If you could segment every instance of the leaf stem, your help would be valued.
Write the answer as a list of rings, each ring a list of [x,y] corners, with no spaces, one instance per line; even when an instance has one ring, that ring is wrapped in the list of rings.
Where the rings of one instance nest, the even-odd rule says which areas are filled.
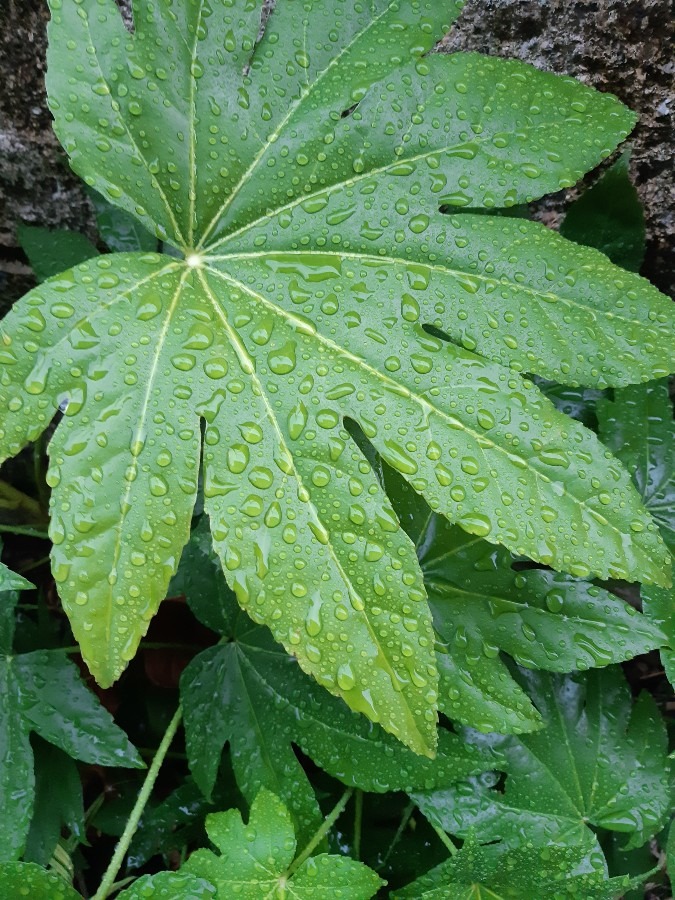
[[[354,837],[353,838],[353,852],[354,858],[358,861],[360,860],[361,850],[362,823],[363,813],[363,804],[364,796],[362,790],[357,789],[355,793]]]
[[[116,847],[115,851],[98,890],[92,900],[105,900],[109,895],[138,826],[140,819],[149,799],[163,762],[180,724],[182,716],[182,710],[179,705],[165,732],[128,820],[123,833]]]
[[[326,818],[304,849],[291,865],[286,873],[286,878],[290,878],[311,854],[331,829],[345,808],[354,791],[354,788],[347,788],[336,805]],[[94,900],[99,900],[95,896]]]
[[[49,539],[48,533],[29,526],[11,525],[0,524],[0,533],[5,533],[17,535],[23,535],[43,539]]]
[[[458,852],[458,848],[454,844],[447,833],[442,829],[431,821],[427,820],[443,844],[449,852],[452,857]]]

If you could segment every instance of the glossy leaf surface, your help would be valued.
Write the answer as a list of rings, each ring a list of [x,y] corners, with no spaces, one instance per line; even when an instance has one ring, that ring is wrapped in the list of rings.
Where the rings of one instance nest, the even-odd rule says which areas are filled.
[[[161,872],[154,875],[147,875],[140,878],[129,887],[118,894],[119,900],[212,900],[218,895],[213,885],[203,879],[187,874],[172,872]]]
[[[426,817],[449,832],[464,836],[475,826],[484,841],[500,840],[516,848],[527,834],[527,839],[592,847],[595,839],[587,824],[626,834],[626,847],[639,847],[661,828],[669,810],[668,770],[665,729],[652,698],[642,693],[631,709],[629,690],[619,669],[612,668],[569,677],[530,672],[523,673],[522,680],[547,725],[541,732],[515,737],[483,739],[496,744],[505,756],[507,775],[503,793],[492,789],[489,780],[458,786],[441,792],[414,795]]]
[[[622,600],[594,584],[547,570],[513,567],[517,560],[504,548],[496,548],[480,538],[469,534],[432,511],[397,474],[387,467],[384,474],[385,486],[404,528],[415,543],[438,637],[437,658],[441,678],[439,706],[448,717],[483,731],[526,732],[541,728],[541,718],[518,683],[512,678],[501,653],[506,653],[522,666],[556,672],[575,671],[624,661],[661,645],[667,637],[663,629]]]
[[[7,591],[17,591],[29,589],[34,587],[31,582],[9,569],[4,563],[0,562],[0,593]]]
[[[204,850],[195,851],[182,869],[207,880],[218,888],[218,897],[238,896],[245,900],[260,900],[261,896],[272,900],[292,897],[298,900],[312,900],[323,895],[346,900],[366,900],[373,897],[383,882],[375,873],[363,864],[346,857],[323,854],[306,859],[291,877],[286,874],[295,856],[296,841],[289,813],[277,796],[263,789],[252,804],[248,822],[245,826],[238,810],[212,814],[207,819],[207,831],[219,854]]]
[[[523,898],[546,898],[552,900],[614,900],[631,886],[631,879],[624,877],[608,879],[603,872],[572,874],[583,860],[583,852],[573,847],[542,846],[538,848],[529,843],[521,849],[511,850],[499,845],[480,846],[474,836],[470,836],[458,853],[410,885],[392,895],[395,900],[469,900],[519,900]]]
[[[230,641],[205,650],[190,663],[180,680],[188,759],[193,776],[206,795],[211,795],[224,745],[229,744],[231,760],[240,790],[251,803],[262,786],[276,791],[291,813],[300,844],[306,843],[322,820],[314,791],[293,749],[295,745],[325,771],[347,785],[374,792],[396,791],[447,785],[469,774],[496,767],[499,758],[464,745],[458,737],[440,728],[437,757],[432,761],[418,756],[318,687],[271,637],[268,630],[254,624],[242,612],[233,623],[234,597],[226,598],[222,574],[215,571],[212,554],[204,544],[201,524],[193,535],[179,572],[207,573],[210,585],[203,576],[186,585],[186,594],[193,609],[208,625],[219,614],[229,625],[218,630]]]
[[[668,374],[672,358],[672,305],[647,283],[532,223],[492,216],[441,215],[439,208],[509,207],[575,181],[624,139],[634,118],[615,98],[523,65],[466,54],[424,56],[449,27],[460,4],[377,0],[346,15],[342,1],[327,0],[308,11],[291,2],[278,4],[258,41],[262,2],[136,4],[133,33],[126,30],[114,0],[51,1],[48,89],[56,130],[77,173],[185,257],[114,253],[74,269],[28,294],[4,322],[1,453],[11,455],[42,432],[61,403],[68,407],[51,443],[53,572],[83,654],[100,683],[109,684],[121,673],[162,598],[188,536],[203,445],[204,491],[215,545],[239,601],[324,686],[421,753],[434,754],[437,680],[431,621],[416,557],[367,461],[344,429],[344,418],[355,418],[375,448],[439,511],[468,531],[566,572],[668,582],[660,539],[625,475],[589,432],[558,413],[519,372],[602,387]],[[456,344],[426,333],[433,324]]]
[[[35,782],[30,733],[35,732],[73,758],[96,764],[123,767],[142,767],[143,763],[126,736],[114,723],[110,715],[83,683],[76,668],[61,650],[37,651],[16,655],[12,654],[13,618],[17,594],[9,592],[2,595],[4,617],[0,629],[0,756],[4,762],[0,770],[0,861],[16,859],[23,851],[33,810]]]

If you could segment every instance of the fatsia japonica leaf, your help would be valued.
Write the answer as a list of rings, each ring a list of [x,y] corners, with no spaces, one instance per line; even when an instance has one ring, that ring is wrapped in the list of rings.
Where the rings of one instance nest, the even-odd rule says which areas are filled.
[[[18,596],[14,591],[1,594],[2,612],[0,619],[0,757],[3,762],[0,772],[0,861],[16,859],[23,851],[33,810],[35,782],[30,734],[34,732],[75,759],[106,766],[143,767],[142,761],[124,733],[81,680],[77,669],[62,650],[37,651],[21,654],[13,654],[14,609]]]
[[[85,181],[182,253],[182,257],[116,253],[79,266],[28,294],[3,323],[0,453],[11,455],[46,428],[59,403],[68,407],[50,445],[54,576],[86,661],[102,685],[115,680],[132,654],[163,596],[187,538],[203,444],[204,492],[215,545],[239,601],[322,685],[424,754],[434,752],[437,678],[430,616],[415,555],[367,461],[344,428],[345,416],[357,421],[375,448],[437,509],[467,530],[566,572],[666,582],[663,547],[626,476],[590,433],[558,413],[519,372],[602,387],[668,374],[671,362],[672,305],[646,282],[533,223],[501,217],[439,213],[440,207],[509,207],[570,183],[613,150],[630,129],[634,116],[613,98],[524,65],[467,54],[423,56],[449,27],[460,5],[432,0],[278,2],[259,40],[261,0],[136,2],[133,33],[126,30],[114,0],[51,1],[48,91],[58,136]],[[424,325],[440,329],[451,341],[426,333]]]
[[[661,649],[661,660],[667,677],[671,684],[675,686],[675,590],[671,588],[662,588],[652,585],[643,585],[641,591],[644,615],[662,630],[666,637],[665,645]]]
[[[188,759],[194,779],[208,797],[212,793],[224,745],[229,743],[231,761],[239,788],[250,803],[262,787],[273,789],[289,809],[300,844],[307,842],[322,820],[315,793],[292,747],[300,747],[319,767],[347,785],[374,792],[396,791],[445,786],[467,775],[498,767],[500,758],[467,747],[456,735],[440,728],[437,756],[433,761],[417,756],[375,725],[350,711],[342,702],[326,693],[302,672],[296,661],[273,641],[267,628],[256,626],[243,612],[233,618],[236,601],[223,583],[223,575],[214,568],[213,552],[204,543],[205,530],[201,522],[194,532],[172,588],[182,586],[193,610],[209,627],[222,623],[216,629],[227,641],[203,651],[188,666],[180,679]],[[346,661],[340,676],[348,679],[351,669]],[[195,578],[183,579],[183,573],[195,573]]]
[[[605,872],[599,871],[577,873],[576,869],[585,855],[576,847],[536,846],[529,842],[517,849],[510,849],[499,844],[481,846],[472,833],[458,853],[411,884],[393,894],[394,900],[449,900],[522,900],[526,898],[545,898],[549,900],[615,900],[631,887],[640,884],[643,879],[635,879],[625,876],[608,879]]]
[[[518,561],[507,551],[466,532],[436,513],[388,466],[383,471],[386,489],[403,526],[415,544],[438,637],[437,658],[440,675],[439,707],[452,719],[483,731],[526,732],[541,728],[541,718],[523,690],[512,677],[499,651],[509,654],[519,665],[556,672],[569,672],[621,662],[662,645],[667,638],[663,628],[620,599],[592,583],[547,570],[513,567]]]
[[[289,813],[277,796],[263,789],[252,804],[248,823],[244,825],[241,814],[235,809],[207,816],[206,826],[209,837],[219,852],[199,850],[194,853],[180,871],[195,874],[217,887],[217,897],[239,897],[243,900],[259,900],[263,897],[275,900],[291,897],[298,900],[309,900],[328,895],[338,900],[366,900],[373,897],[383,882],[373,871],[363,864],[347,857],[325,854],[307,858],[290,876],[288,871],[295,857],[296,841]]]
[[[476,827],[483,841],[502,840],[510,847],[519,847],[524,835],[543,844],[552,842],[591,849],[597,845],[589,824],[627,835],[626,848],[639,847],[662,827],[670,809],[666,730],[653,699],[643,692],[631,707],[629,690],[618,666],[567,677],[523,670],[521,680],[547,725],[542,731],[516,737],[474,736],[478,745],[489,741],[505,755],[506,780],[502,791],[493,788],[496,779],[485,778],[437,792],[415,794],[416,801],[428,819],[448,832],[464,836]]]

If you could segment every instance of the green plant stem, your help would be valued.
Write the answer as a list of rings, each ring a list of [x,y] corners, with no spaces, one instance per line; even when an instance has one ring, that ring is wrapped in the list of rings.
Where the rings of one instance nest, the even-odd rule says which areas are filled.
[[[182,710],[179,706],[167,728],[146,776],[145,780],[118,844],[98,890],[92,900],[104,900],[108,897],[137,828],[142,814],[149,799],[163,762],[180,724],[182,716]]]
[[[436,833],[443,844],[449,852],[452,857],[458,852],[458,848],[454,844],[446,832],[432,822],[428,822]]]
[[[301,853],[290,866],[286,874],[286,878],[290,878],[298,868],[302,865],[331,829],[345,808],[355,789],[349,787],[344,793],[329,815],[325,819],[314,835]],[[99,900],[95,896],[94,900]]]
[[[353,850],[354,857],[357,861],[360,860],[361,850],[362,823],[363,813],[363,790],[357,789],[355,793],[355,806],[354,827]]]
[[[404,810],[398,828],[383,860],[381,866],[378,867],[378,871],[381,871],[387,863],[392,852],[397,843],[399,842],[408,823],[416,807],[417,806],[411,801]]]
[[[45,532],[28,526],[10,525],[6,525],[0,524],[0,533],[5,533],[17,535],[23,535],[43,539],[49,539],[49,535]]]

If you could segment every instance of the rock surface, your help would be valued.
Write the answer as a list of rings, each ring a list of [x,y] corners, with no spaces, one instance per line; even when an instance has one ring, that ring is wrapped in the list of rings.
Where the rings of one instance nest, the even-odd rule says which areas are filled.
[[[672,290],[675,273],[675,247],[672,240],[675,221],[675,191],[672,180],[672,164],[675,100],[673,93],[675,66],[672,55],[675,26],[670,0],[491,0],[470,0],[455,27],[443,44],[443,50],[473,50],[523,59],[540,68],[573,75],[602,90],[611,91],[640,114],[640,121],[633,138],[633,175],[647,210],[648,246],[644,273],[665,291]],[[30,284],[30,272],[16,243],[16,227],[20,222],[77,229],[93,238],[95,234],[92,209],[78,179],[71,171],[51,129],[44,88],[47,11],[45,0],[2,0],[0,7],[0,79],[5,87],[0,93],[0,292],[6,301],[20,295]],[[554,225],[567,199],[564,192],[542,206],[537,215]]]

